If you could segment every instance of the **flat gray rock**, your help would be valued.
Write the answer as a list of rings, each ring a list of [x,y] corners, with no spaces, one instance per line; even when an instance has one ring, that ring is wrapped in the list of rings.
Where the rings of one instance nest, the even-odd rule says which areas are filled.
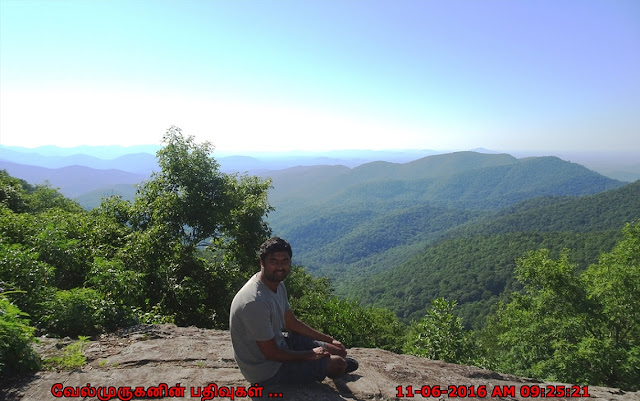
[[[461,399],[515,399],[529,400],[543,397],[531,397],[533,391],[542,390],[550,396],[549,389],[573,389],[570,384],[546,383],[467,366],[447,363],[406,355],[400,355],[378,349],[353,348],[347,351],[360,363],[359,370],[335,380],[325,379],[322,383],[306,386],[275,386],[263,389],[245,381],[233,358],[229,332],[170,325],[145,325],[103,336],[95,341],[91,341],[85,350],[87,364],[76,371],[45,371],[5,384],[6,388],[0,391],[0,400],[44,401],[49,400],[68,400],[129,399],[172,399],[201,400],[232,399],[231,395],[225,396],[223,387],[233,392],[233,399],[240,400],[270,399],[335,401],[340,400]],[[583,395],[586,389],[593,400],[640,400],[640,392],[626,392],[616,389],[590,386],[575,389],[577,395]],[[43,339],[37,351],[46,358],[59,351],[59,339]],[[162,383],[166,384],[165,397],[135,396],[135,389],[147,391],[152,386],[162,390]],[[93,389],[97,394],[87,397],[65,396],[64,391],[80,390],[84,387]],[[248,396],[249,389],[256,393],[262,390],[262,396]],[[576,399],[570,395],[554,399]]]

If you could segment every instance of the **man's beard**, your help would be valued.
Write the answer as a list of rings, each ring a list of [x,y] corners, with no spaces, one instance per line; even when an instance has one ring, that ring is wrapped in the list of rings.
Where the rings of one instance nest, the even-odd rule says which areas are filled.
[[[287,271],[284,269],[277,269],[279,270],[275,270],[269,275],[267,277],[268,280],[274,282],[280,282],[284,280],[288,275]]]

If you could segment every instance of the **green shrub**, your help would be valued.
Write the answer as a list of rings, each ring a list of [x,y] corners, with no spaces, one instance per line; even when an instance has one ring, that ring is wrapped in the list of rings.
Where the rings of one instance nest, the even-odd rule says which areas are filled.
[[[107,319],[113,318],[108,313],[114,313],[106,307],[102,294],[93,289],[87,288],[75,288],[70,290],[60,290],[56,292],[52,301],[48,302],[45,306],[46,310],[45,314],[42,318],[42,324],[45,331],[51,334],[62,336],[76,337],[80,335],[91,335],[101,332]]]
[[[45,364],[48,368],[55,369],[71,369],[81,368],[86,362],[86,358],[84,354],[84,350],[88,344],[89,337],[83,336],[79,336],[77,341],[65,347],[62,352],[62,356],[55,356],[45,360]]]
[[[457,305],[457,301],[448,301],[441,297],[432,301],[432,305],[425,317],[418,322],[414,322],[410,328],[404,348],[405,353],[411,354],[436,360],[442,360],[447,362],[467,364],[471,363],[473,351],[471,333],[464,329],[461,318],[454,316],[453,311]]]
[[[331,294],[330,281],[326,278],[316,278],[307,273],[304,268],[293,266],[286,283],[292,309],[299,318],[310,326],[335,338],[343,343],[347,348],[356,347],[379,348],[395,352],[400,352],[404,338],[405,328],[393,313],[387,310],[371,307],[365,307],[357,301],[341,299]]]
[[[4,294],[0,294],[0,374],[5,377],[23,373],[37,371],[41,365],[40,358],[31,347],[32,343],[37,341],[33,334],[35,329],[29,326],[26,318],[27,314],[21,311],[18,307],[11,303],[6,296],[8,292]]]
[[[38,260],[38,254],[27,246],[19,244],[10,244],[0,241],[0,281],[4,282],[4,289],[17,291],[11,296],[14,304],[37,321],[41,313],[41,303],[51,298],[53,291],[51,284],[54,274],[53,267]]]

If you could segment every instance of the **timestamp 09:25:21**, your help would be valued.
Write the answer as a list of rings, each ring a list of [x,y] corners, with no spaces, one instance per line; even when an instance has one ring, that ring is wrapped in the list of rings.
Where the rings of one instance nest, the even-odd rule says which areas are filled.
[[[412,398],[416,396],[429,397],[438,397],[445,396],[449,398],[457,398],[514,397],[517,395],[524,398],[569,398],[590,397],[588,386],[542,385],[524,385],[517,387],[514,385],[500,385],[489,388],[484,385],[475,386],[463,385],[452,385],[446,386],[432,385],[434,386],[426,385],[420,387],[406,386],[396,386],[396,397],[401,398],[405,397]]]

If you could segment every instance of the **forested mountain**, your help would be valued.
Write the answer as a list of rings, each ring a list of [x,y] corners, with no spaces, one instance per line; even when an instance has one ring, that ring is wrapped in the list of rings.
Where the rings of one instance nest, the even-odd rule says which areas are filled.
[[[441,155],[428,156],[408,163],[401,164],[379,161],[369,163],[350,169],[343,166],[324,166],[296,167],[279,171],[262,173],[273,179],[274,187],[270,194],[270,199],[277,204],[283,201],[295,201],[299,199],[315,204],[331,200],[332,202],[349,201],[352,195],[363,198],[358,200],[370,201],[369,195],[386,200],[393,198],[403,198],[416,193],[425,193],[425,186],[440,180],[446,180],[458,173],[479,170],[489,167],[518,164],[517,158],[504,154],[497,155],[472,152],[457,152]],[[413,185],[404,187],[409,183]]]
[[[620,182],[604,177],[581,166],[552,157],[517,159],[509,155],[461,152],[452,154],[431,156],[405,164],[377,162],[350,169],[338,166],[303,167],[285,170],[272,175],[273,183],[270,200],[275,209],[268,219],[274,232],[292,240],[296,254],[296,262],[304,265],[321,274],[327,274],[336,278],[347,272],[366,274],[392,268],[453,228],[524,200],[542,196],[573,196],[596,193],[625,185]]]
[[[509,155],[461,152],[452,154],[431,156],[405,164],[379,162],[366,164],[352,169],[339,166],[300,167],[281,171],[272,175],[273,183],[270,199],[276,210],[268,217],[274,233],[290,239],[295,251],[294,260],[317,274],[331,276],[338,295],[359,299],[364,303],[389,308],[407,321],[421,318],[432,300],[440,296],[459,300],[458,312],[469,326],[481,326],[491,307],[505,291],[515,289],[513,275],[515,261],[529,250],[547,247],[557,254],[565,247],[573,250],[573,259],[583,267],[596,261],[599,254],[610,249],[623,225],[640,217],[639,183],[628,185],[602,176],[577,164],[550,157],[517,159]]]
[[[517,159],[507,154],[483,154],[472,152],[459,152],[450,154],[431,156],[404,164],[381,162],[368,163],[352,169],[336,166],[299,167],[276,172],[263,173],[273,179],[274,188],[269,195],[274,204],[303,202],[314,205],[331,202],[335,206],[345,203],[363,203],[397,201],[411,203],[428,201],[437,204],[479,208],[503,207],[534,196],[547,195],[580,195],[593,193],[621,186],[621,182],[607,178],[580,165],[552,157]]]
[[[389,270],[368,276],[363,276],[354,271],[340,283],[339,293],[361,299],[364,303],[389,308],[408,321],[423,316],[431,300],[441,296],[457,300],[460,306],[459,313],[469,325],[480,327],[495,303],[504,292],[515,290],[513,273],[517,260],[530,251],[546,247],[557,257],[564,248],[570,249],[570,260],[581,270],[596,262],[601,253],[608,252],[619,239],[620,228],[626,223],[640,220],[640,180],[620,188],[589,196],[566,198],[538,198],[527,201],[448,232],[446,236],[430,246],[426,245],[420,253]]]

